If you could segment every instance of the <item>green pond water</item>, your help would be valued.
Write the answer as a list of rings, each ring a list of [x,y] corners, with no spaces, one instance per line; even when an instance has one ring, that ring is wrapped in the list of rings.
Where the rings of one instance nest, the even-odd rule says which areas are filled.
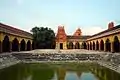
[[[29,64],[22,63],[18,64],[17,64],[0,70],[0,80],[120,80],[120,74],[117,73],[109,69],[93,63],[56,63],[58,64],[54,63],[33,63]]]

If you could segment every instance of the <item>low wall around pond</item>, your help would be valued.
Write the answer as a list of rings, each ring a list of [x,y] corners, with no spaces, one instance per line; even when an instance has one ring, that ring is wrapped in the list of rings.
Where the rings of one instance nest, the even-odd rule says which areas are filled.
[[[20,63],[20,61],[16,61],[12,62],[6,63],[0,65],[0,69],[6,68],[16,64]]]
[[[16,64],[22,61],[18,59],[10,54],[1,54],[0,57],[0,69],[2,69]]]
[[[51,60],[43,61],[38,59],[38,61],[35,57],[35,59],[31,59],[31,57],[28,56],[32,56],[30,55],[25,55],[28,57],[30,58],[27,58],[26,60],[22,57],[26,56],[22,54],[24,56],[19,55],[19,57],[17,54],[17,56],[10,54],[2,54],[4,55],[0,55],[0,69],[8,67],[16,64],[21,62],[24,63],[67,63],[67,62],[71,63],[75,62],[76,63],[98,63],[100,65],[115,71],[119,73],[120,73],[120,65],[118,65],[112,62],[102,59],[100,56],[95,57],[94,56],[95,60],[86,60],[88,59],[84,60],[77,60],[79,59],[75,60],[59,60],[61,61]],[[104,54],[103,57],[105,56]],[[20,59],[18,58],[21,57]],[[73,56],[72,54],[71,56]],[[115,58],[116,60],[116,57]]]
[[[96,63],[100,65],[115,71],[115,72],[120,73],[120,66],[116,65],[114,65],[108,62],[96,61],[92,61],[88,60],[84,61],[40,61],[32,60],[34,61],[29,61],[21,60],[23,61],[15,59],[11,61],[8,59],[2,63],[0,63],[0,69],[1,69],[14,65],[22,62],[23,63],[55,63],[55,64],[59,63],[57,64],[62,63]]]
[[[97,61],[98,64],[105,67],[110,69],[118,73],[120,73],[120,65],[113,64],[109,62],[101,61]]]

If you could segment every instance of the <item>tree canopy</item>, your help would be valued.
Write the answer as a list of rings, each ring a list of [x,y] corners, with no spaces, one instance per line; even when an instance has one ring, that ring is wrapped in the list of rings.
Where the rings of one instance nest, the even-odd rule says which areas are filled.
[[[51,28],[45,27],[46,28],[42,27],[34,27],[34,29],[33,27],[31,31],[33,35],[33,40],[35,44],[35,48],[38,49],[51,49],[55,48],[55,33],[54,32]]]

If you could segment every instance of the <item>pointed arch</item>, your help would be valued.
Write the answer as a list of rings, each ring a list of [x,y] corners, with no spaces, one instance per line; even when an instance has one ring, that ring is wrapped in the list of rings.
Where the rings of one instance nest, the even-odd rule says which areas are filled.
[[[88,48],[89,51],[89,42],[87,46]]]
[[[75,49],[80,49],[80,45],[79,42],[76,42],[75,45]]]
[[[31,50],[31,44],[30,40],[28,40],[27,45],[27,51]]]
[[[1,51],[5,52],[9,52],[10,50],[10,44],[9,37],[6,35],[4,38],[3,42],[2,43],[2,48],[3,50]]]
[[[99,43],[100,42],[96,41],[96,50],[99,50]]]
[[[93,50],[95,50],[95,42],[93,40]]]
[[[82,43],[83,49],[87,49],[87,47],[86,42],[84,42]]]
[[[18,51],[19,47],[19,43],[16,37],[12,42],[12,51]]]
[[[114,39],[113,46],[114,52],[120,52],[120,44],[119,40],[117,36],[115,36]]]
[[[69,49],[73,49],[73,42],[69,42]]]
[[[110,51],[109,52],[111,51],[111,44],[109,39],[107,39],[105,43],[106,51]]]
[[[26,50],[25,47],[26,49],[26,44],[24,39],[23,39],[20,44],[20,51],[25,51]]]
[[[100,42],[100,50],[103,51],[104,51],[104,41],[102,39]]]
[[[92,50],[92,43],[90,41],[90,50]]]
[[[67,49],[71,49],[69,47],[69,43],[67,43]]]

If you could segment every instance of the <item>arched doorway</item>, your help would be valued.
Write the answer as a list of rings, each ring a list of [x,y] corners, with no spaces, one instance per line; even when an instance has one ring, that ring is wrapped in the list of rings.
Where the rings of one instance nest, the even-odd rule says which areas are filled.
[[[106,49],[106,51],[109,51],[110,53],[111,49],[111,44],[109,39],[107,39],[105,43]]]
[[[63,43],[60,43],[60,49],[63,49]]]
[[[9,52],[10,50],[10,46],[9,37],[6,35],[4,38],[2,45],[2,49],[4,50],[1,51],[5,52]]]
[[[96,50],[99,50],[99,42],[97,40],[96,45]]]
[[[21,48],[20,46],[20,51],[25,51],[25,48],[26,44],[24,40],[25,39],[23,39],[20,44]]]
[[[89,42],[87,46],[88,48],[89,51]]]
[[[87,49],[87,46],[85,42],[82,43],[83,49]]]
[[[114,52],[120,52],[120,47],[119,40],[117,36],[115,36],[114,39],[113,46]]]
[[[104,41],[102,39],[100,42],[100,50],[103,51],[104,51]]]
[[[75,45],[75,49],[80,49],[80,45],[79,42],[76,42]]]
[[[31,44],[30,39],[27,43],[27,51],[31,50]]]
[[[69,43],[67,43],[67,49],[69,49]]]
[[[92,43],[90,41],[90,50],[92,50]]]
[[[18,51],[19,47],[19,43],[17,39],[15,38],[12,42],[12,51]]]
[[[73,42],[69,42],[69,49],[73,49]]]
[[[93,50],[95,50],[95,42],[93,40]]]

